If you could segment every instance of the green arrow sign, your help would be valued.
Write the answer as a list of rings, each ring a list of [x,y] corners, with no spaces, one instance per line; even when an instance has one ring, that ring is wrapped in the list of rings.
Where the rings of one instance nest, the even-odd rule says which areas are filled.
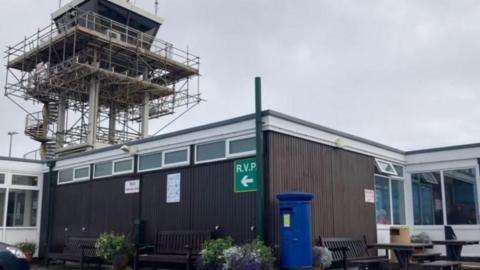
[[[234,190],[236,193],[241,192],[249,192],[256,191],[257,187],[257,167],[255,158],[248,158],[250,159],[236,160],[234,163]]]

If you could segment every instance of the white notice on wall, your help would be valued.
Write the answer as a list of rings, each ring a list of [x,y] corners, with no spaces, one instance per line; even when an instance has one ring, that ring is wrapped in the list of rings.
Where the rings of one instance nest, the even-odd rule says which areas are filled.
[[[140,191],[140,181],[138,180],[130,180],[125,182],[124,193],[126,194],[139,193]]]
[[[364,191],[365,197],[365,202],[368,203],[375,203],[375,194],[374,190],[369,189],[365,189]]]
[[[167,175],[167,187],[166,202],[169,203],[176,203],[180,202],[180,193],[181,177],[180,173],[176,173],[178,174],[171,174]]]

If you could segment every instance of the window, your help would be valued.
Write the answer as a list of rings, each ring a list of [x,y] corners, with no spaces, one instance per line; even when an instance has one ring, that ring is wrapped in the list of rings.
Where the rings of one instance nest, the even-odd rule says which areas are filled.
[[[98,178],[99,177],[103,177],[112,175],[112,162],[101,162],[103,163],[98,163],[94,165],[94,177]]]
[[[12,227],[29,227],[36,226],[37,222],[38,202],[38,191],[30,190],[22,190],[10,189],[8,197],[7,214],[7,226]]]
[[[189,153],[188,149],[184,149],[180,150],[167,152],[164,153],[164,165],[180,164],[180,163],[184,164],[188,163],[189,159],[188,155]]]
[[[396,172],[397,172],[397,176],[402,177],[404,177],[404,167],[396,164],[393,164],[393,166]]]
[[[38,178],[37,176],[19,175],[13,175],[12,178],[12,184],[15,185],[35,186],[37,186],[38,182]]]
[[[376,216],[377,224],[406,224],[405,215],[404,183],[403,180],[396,179],[384,176],[376,175],[375,178],[375,198]]]
[[[428,172],[412,174],[412,187],[413,197],[414,219],[414,225],[443,225],[443,209],[442,200],[441,183],[440,172],[436,171],[434,172]]]
[[[394,224],[398,225],[399,224],[406,224],[405,211],[405,204],[404,185],[404,181],[400,180],[391,179],[392,209],[392,213]]]
[[[141,155],[139,157],[139,171],[144,171],[159,168],[161,168],[162,164],[162,155],[161,151],[156,153]]]
[[[445,199],[446,205],[447,223],[452,225],[463,224],[478,224],[478,213],[477,208],[478,200],[476,196],[476,178],[475,169],[471,168],[469,169],[449,170],[444,172]]]
[[[5,184],[5,174],[0,174],[0,184]]]
[[[382,160],[376,159],[375,158],[376,164],[376,166],[380,173],[384,174],[393,175],[398,175],[398,174],[395,169],[394,165],[390,162]]]
[[[125,173],[133,172],[133,159],[129,158],[129,159],[114,161],[114,174],[118,174]]]
[[[196,150],[196,161],[205,161],[212,160],[221,159],[226,157],[225,142],[226,141],[218,141],[220,142],[215,142],[201,145],[197,145]]]
[[[66,169],[64,170],[60,170],[58,173],[58,183],[60,184],[70,182],[74,181],[73,180],[73,169]]]
[[[247,152],[251,152],[256,150],[256,142],[255,137],[251,137],[253,138],[249,138],[236,140],[229,141],[229,154],[235,154]]]
[[[375,198],[376,218],[377,224],[391,224],[391,215],[390,194],[390,186],[388,177],[379,176],[375,176]]]
[[[87,167],[75,168],[74,171],[74,179],[77,180],[85,180],[90,178],[90,168],[88,165]]]
[[[3,226],[4,222],[4,216],[5,206],[6,194],[6,190],[7,189],[4,188],[0,189],[0,224],[1,224],[0,226]]]

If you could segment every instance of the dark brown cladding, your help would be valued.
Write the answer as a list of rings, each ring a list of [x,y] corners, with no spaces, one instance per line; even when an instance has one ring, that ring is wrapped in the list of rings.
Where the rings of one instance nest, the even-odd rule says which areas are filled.
[[[374,204],[365,203],[364,189],[374,189],[374,159],[371,157],[322,144],[274,132],[266,132],[267,155],[267,215],[268,237],[271,242],[278,244],[278,204],[276,198],[276,194],[283,192],[295,191],[310,192],[315,195],[312,205],[312,230],[315,240],[320,236],[345,237],[361,237],[365,234],[371,242],[376,240],[375,208]]]
[[[234,175],[233,160],[221,161],[142,173],[138,175],[126,175],[62,185],[54,187],[52,244],[61,245],[68,236],[79,236],[96,237],[103,232],[115,231],[133,236],[133,221],[139,218],[145,221],[145,242],[154,242],[156,230],[205,230],[220,226],[222,234],[231,236],[240,243],[255,237],[255,232],[251,228],[256,225],[256,192],[234,193],[233,179]],[[278,220],[276,194],[285,191],[301,191],[314,193],[313,208],[313,232],[316,239],[319,235],[332,236],[351,236],[360,237],[365,234],[373,241],[376,237],[375,212],[374,205],[364,203],[364,189],[373,189],[374,159],[370,157],[325,145],[274,132],[265,132],[266,163],[267,225],[268,241],[273,244],[278,244]],[[166,203],[167,174],[181,173],[181,203]],[[124,194],[125,180],[141,179],[141,194]],[[45,239],[45,231],[42,227],[42,239]]]

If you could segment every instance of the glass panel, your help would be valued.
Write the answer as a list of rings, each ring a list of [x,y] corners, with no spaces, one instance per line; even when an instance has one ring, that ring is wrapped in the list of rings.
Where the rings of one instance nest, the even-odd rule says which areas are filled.
[[[404,167],[399,165],[393,164],[393,168],[394,166],[396,173],[397,171],[397,176],[402,177],[404,176]]]
[[[133,163],[131,159],[127,160],[119,161],[115,162],[114,168],[114,172],[116,173],[121,172],[125,172],[132,171],[133,167]]]
[[[226,156],[225,149],[225,144],[224,140],[219,142],[211,143],[197,146],[197,151],[196,155],[198,161],[202,161],[216,159],[223,158]]]
[[[376,163],[378,168],[381,173],[392,175],[397,175],[397,173],[394,168],[392,163],[380,160],[376,160]]]
[[[38,191],[28,190],[20,190],[10,189],[8,198],[7,215],[7,226],[13,227],[36,226],[37,222],[36,218],[38,209]]]
[[[404,189],[404,185],[403,181],[395,180],[391,180],[392,195],[393,223],[396,224],[405,224],[405,208]]]
[[[108,176],[112,174],[112,162],[105,162],[101,163],[95,164],[95,169],[94,171],[95,177]]]
[[[415,225],[443,225],[443,212],[441,188],[440,172],[426,172],[422,173],[412,174],[412,179],[414,214]]]
[[[89,178],[89,167],[83,167],[85,168],[81,168],[75,169],[74,175],[75,179],[82,179]]]
[[[234,154],[244,152],[255,151],[256,149],[256,141],[254,137],[252,138],[248,138],[239,140],[231,141],[230,142],[229,148],[230,154]]]
[[[478,213],[477,208],[478,201],[476,195],[476,180],[475,171],[472,167],[471,169],[444,171],[444,180],[445,188],[447,220],[448,224],[456,225],[457,224],[478,224],[477,213]]]
[[[160,168],[162,165],[162,153],[160,152],[158,153],[142,155],[139,158],[139,170],[144,170],[156,168]]]
[[[6,189],[2,188],[4,189],[0,189],[0,226],[3,226],[4,220],[3,221],[4,216],[6,195]]]
[[[73,181],[73,169],[68,169],[64,170],[61,170],[57,173],[59,173],[59,178],[58,182],[60,183],[64,183]]]
[[[391,224],[390,203],[390,194],[389,179],[385,177],[375,176],[375,198],[376,218],[377,224]]]
[[[0,174],[0,184],[5,184],[5,174]]]
[[[38,182],[38,177],[34,176],[18,175],[13,175],[12,178],[12,184],[17,185],[36,186],[37,186]]]
[[[165,164],[172,164],[177,163],[184,162],[188,161],[188,150],[186,149],[183,150],[170,152],[166,152],[165,155]]]

